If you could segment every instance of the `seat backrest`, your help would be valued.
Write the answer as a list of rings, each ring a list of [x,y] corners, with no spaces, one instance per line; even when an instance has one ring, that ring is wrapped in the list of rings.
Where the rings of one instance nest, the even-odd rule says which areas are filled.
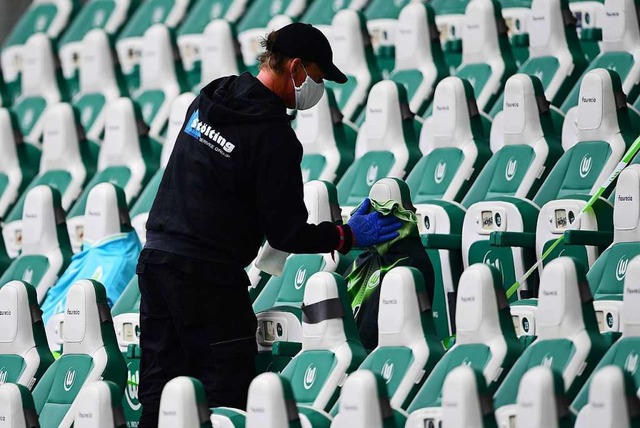
[[[468,3],[465,11],[464,26],[462,33],[462,62],[455,75],[469,80],[475,92],[478,108],[482,111],[489,111],[496,100],[507,78],[517,70],[516,65],[508,39],[507,28],[501,13],[500,3],[496,0],[475,0]]]
[[[397,21],[397,30],[395,34],[395,67],[390,75],[391,79],[406,86],[408,94],[410,108],[412,112],[422,115],[432,100],[436,85],[443,78],[449,74],[448,68],[445,62],[435,21],[435,13],[430,5],[411,2],[402,8]],[[428,43],[424,43],[425,35],[428,35]]]
[[[518,388],[516,421],[518,427],[527,428],[559,428],[567,425],[567,420],[569,416],[569,410],[564,395],[564,386],[561,375],[544,366],[536,366],[527,371],[523,377]]]
[[[341,114],[337,106],[333,91],[327,87],[325,93],[317,105],[310,109],[298,112],[295,124],[296,134],[303,147],[304,154],[301,166],[304,183],[313,180],[324,180],[334,183],[340,179],[348,166],[353,162],[355,138],[355,132],[347,125],[343,123]]]
[[[12,281],[0,287],[0,368],[0,384],[7,383],[17,383],[23,385],[31,390],[41,378],[44,373],[53,362],[53,357],[48,347],[35,289],[27,283],[22,281]]]
[[[620,80],[616,73],[608,70],[596,69],[586,74],[582,81],[577,116],[578,142],[567,150],[558,161],[533,200],[539,207],[551,200],[574,194],[592,194],[605,180],[621,159],[630,143],[627,133],[630,128],[630,123],[624,95],[620,85]]]
[[[339,388],[346,374],[356,369],[362,362],[366,354],[359,339],[343,278],[334,273],[318,272],[308,280],[304,294],[302,326],[303,336],[302,349],[286,367],[282,373],[291,383],[298,404],[308,404],[319,410],[328,410],[338,398]]]
[[[160,401],[158,428],[183,428],[198,427],[202,428],[211,427],[210,414],[207,404],[207,399],[206,392],[202,384],[198,379],[184,376],[180,376],[173,379],[166,384],[163,389]]]
[[[356,142],[355,156],[356,160],[348,170],[338,184],[338,192],[340,204],[344,207],[354,206],[360,203],[368,194],[373,184],[383,177],[394,177],[402,179],[411,169],[419,156],[413,123],[413,116],[408,109],[406,91],[401,85],[391,81],[383,81],[376,84],[371,90],[367,104],[365,121],[360,128]]]
[[[33,400],[29,391],[25,386],[12,383],[4,383],[0,385],[0,416],[2,416],[2,421],[7,427],[18,428],[29,428],[39,426],[38,416],[35,410]]]
[[[127,233],[132,230],[124,191],[120,188],[110,183],[100,183],[93,188],[89,193],[85,210],[84,239],[86,243],[92,246],[97,243],[124,233]]]
[[[452,370],[447,376],[444,382],[442,399],[443,415],[443,426],[450,428],[489,428],[496,427],[491,402],[491,397],[487,391],[485,380],[481,373],[468,366],[462,365]]]
[[[16,122],[9,110],[5,108],[0,108],[0,152],[3,154],[0,157],[0,181],[5,183],[0,191],[0,218],[4,218],[19,196],[19,190],[22,184],[23,176],[18,156],[16,136],[18,137]]]
[[[627,394],[626,390],[629,389],[625,381],[625,377],[620,367],[607,366],[595,373],[590,387],[588,404],[582,408],[577,417],[575,427],[582,428],[610,427],[615,428],[628,428],[632,426],[630,417],[637,415],[638,398],[633,394]],[[633,421],[637,423],[637,416]]]
[[[462,202],[464,206],[469,207],[474,203],[494,197],[507,196],[530,198],[534,195],[550,170],[562,153],[559,141],[553,137],[553,125],[548,103],[544,95],[542,85],[536,77],[523,74],[516,74],[507,81],[504,92],[503,129],[503,140],[504,146],[498,149],[486,165]]]
[[[372,37],[372,44],[377,58],[377,62],[383,72],[388,73],[394,68],[394,48],[399,26],[398,18],[403,7],[410,3],[413,0],[398,0],[391,2],[384,0],[370,0],[364,11],[367,22],[368,30]]]
[[[78,396],[75,405],[75,409],[74,428],[122,428],[126,426],[126,423],[121,405],[121,392],[115,383],[108,381],[93,381],[84,385]]]
[[[380,80],[381,76],[376,63],[371,43],[371,39],[366,26],[366,22],[363,14],[355,10],[345,9],[337,13],[332,21],[332,35],[330,41],[333,53],[334,64],[348,77],[348,82],[340,85],[329,82],[325,85],[333,90],[338,106],[347,120],[355,122],[367,103],[367,95],[374,84]]]
[[[483,135],[481,120],[475,101],[471,85],[466,81],[457,77],[447,77],[440,82],[436,88],[433,105],[433,113],[423,125],[420,135],[420,149],[424,155],[408,177],[407,182],[412,191],[414,203],[419,204],[433,199],[460,200],[477,174],[490,156],[488,142]]]
[[[358,370],[348,377],[341,391],[338,413],[331,424],[331,428],[383,428],[389,426],[396,426],[393,422],[393,410],[387,392],[384,379],[377,373],[367,370]]]
[[[279,428],[300,427],[299,415],[296,409],[296,405],[289,380],[274,373],[263,373],[255,378],[251,383],[248,394],[247,407],[246,428]]]
[[[40,97],[46,100],[46,104],[56,102],[60,100],[60,93],[56,76],[55,56],[53,50],[52,43],[46,35],[41,33],[37,33],[30,37],[25,45],[24,52],[23,65],[21,77],[21,97]]]
[[[627,276],[625,280],[625,285],[623,297],[622,318],[622,328],[623,338],[633,338],[640,337],[640,311],[637,310],[640,308],[640,288],[636,279],[640,277],[640,258],[636,257],[630,261],[627,270]]]
[[[233,25],[227,21],[222,19],[216,19],[208,24],[204,30],[200,48],[201,56],[201,76],[200,87],[204,86],[210,82],[220,77],[231,75],[239,75],[244,69],[240,48],[236,40],[236,34]]]

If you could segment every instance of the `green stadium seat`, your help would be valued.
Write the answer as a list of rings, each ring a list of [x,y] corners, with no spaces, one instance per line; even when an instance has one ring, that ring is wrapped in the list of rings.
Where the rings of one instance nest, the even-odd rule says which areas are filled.
[[[72,103],[79,112],[80,121],[88,139],[98,141],[103,137],[105,124],[105,111],[108,104],[126,93],[125,83],[118,68],[114,63],[113,51],[109,36],[102,30],[96,29],[89,32],[82,41],[80,49],[79,82],[78,91],[72,99]]]
[[[332,22],[332,35],[330,39],[333,52],[334,64],[347,75],[348,81],[344,84],[337,84],[333,82],[326,82],[326,86],[333,90],[339,108],[347,121],[355,122],[365,108],[367,97],[373,87],[381,78],[372,47],[370,37],[366,26],[366,22],[363,14],[354,10],[346,9],[337,13]]]
[[[167,129],[167,135],[164,143],[162,147],[160,162],[160,167],[155,173],[143,190],[139,198],[133,206],[130,213],[131,219],[131,223],[137,233],[141,243],[146,243],[146,223],[150,209],[154,201],[167,164],[171,155],[176,140],[184,122],[187,109],[193,101],[195,97],[193,93],[186,93],[179,96],[172,102]]]
[[[576,32],[575,20],[571,14],[567,0],[531,0],[531,13],[527,23],[527,31],[530,47],[530,55],[528,59],[520,64],[519,73],[535,76],[541,81],[546,98],[556,107],[560,107],[570,90],[575,86],[589,64],[582,50]],[[492,108],[490,114],[494,119],[494,127],[503,108],[502,96]]]
[[[602,15],[602,51],[589,65],[587,72],[599,68],[603,68],[615,71],[619,75],[622,82],[622,88],[631,104],[635,101],[640,91],[637,83],[640,79],[640,62],[635,59],[640,53],[640,13],[635,0],[605,0],[604,5],[604,11]],[[575,120],[575,112],[571,112],[572,108],[578,105],[580,87],[577,83],[571,91],[560,109],[567,114],[566,120]]]
[[[367,4],[369,0],[333,0],[327,6],[327,2],[315,1],[311,3],[300,20],[302,22],[309,23],[323,32],[327,38],[331,39],[331,24],[334,17],[339,11],[346,9],[350,9],[362,11]]]
[[[518,389],[517,404],[515,419],[519,428],[573,428],[573,418],[570,412],[565,396],[564,383],[561,375],[544,366],[536,366],[527,371],[520,382]]]
[[[123,411],[120,405],[121,393],[121,389],[114,383],[110,381],[93,381],[84,385],[78,395],[75,405],[75,416],[73,426],[75,428],[125,428],[126,424],[123,415]]]
[[[70,262],[72,254],[59,191],[44,185],[34,187],[27,195],[24,206],[22,224],[23,228],[20,233],[21,252],[0,278],[0,285],[13,280],[21,280],[29,283],[35,288],[38,302],[43,301],[49,288],[53,286],[62,273],[66,270]]]
[[[461,63],[462,59],[462,41],[461,36],[463,31],[465,10],[470,0],[432,0],[431,4],[436,12],[436,22],[440,35],[442,46],[446,61],[449,66],[450,74],[453,74]]]
[[[198,0],[192,6],[177,31],[177,43],[184,68],[187,73],[190,86],[196,86],[199,82],[207,80],[204,76],[200,77],[201,66],[211,53],[222,55],[212,48],[216,46],[209,38],[213,35],[222,36],[222,34],[205,30],[215,21],[225,21],[230,25],[235,24],[243,15],[247,7],[251,2],[247,0]],[[235,53],[236,49],[234,33],[233,43],[231,52]]]
[[[80,4],[79,0],[34,0],[29,7],[23,14],[3,43],[0,59],[5,82],[14,88],[16,96],[20,91],[19,86],[20,74],[23,70],[23,65],[28,64],[26,56],[33,47],[27,47],[28,38],[37,33],[43,33],[48,37],[55,40],[64,32]]]
[[[80,11],[58,41],[60,62],[64,78],[71,87],[77,87],[79,78],[79,71],[84,61],[83,56],[83,40],[93,29],[100,29],[111,37],[116,35],[141,2],[140,0],[91,0],[84,3]]]
[[[405,85],[409,99],[409,104],[411,111],[421,116],[431,103],[437,84],[445,77],[449,75],[448,67],[445,62],[435,21],[435,13],[429,5],[413,2],[404,7],[400,13],[397,22],[398,29],[395,34],[395,66],[391,72],[389,78]]]
[[[591,295],[582,264],[569,257],[560,257],[547,265],[540,279],[540,288],[536,318],[536,329],[537,339],[527,348],[508,373],[494,397],[494,406],[498,422],[501,427],[516,416],[517,410],[516,400],[521,379],[530,368],[542,365],[560,373],[564,381],[564,388],[569,400],[574,398],[606,351],[605,342],[599,333]]]
[[[600,44],[603,39],[603,22],[605,19],[605,0],[569,0],[571,10],[577,21],[577,27],[581,45],[589,61],[593,61],[597,57],[600,52]]]
[[[16,115],[6,108],[0,108],[0,163],[0,218],[4,220],[15,203],[32,179],[37,175],[41,156],[40,149],[31,143],[23,141],[18,126]]]
[[[348,218],[352,209],[368,196],[372,186],[381,178],[386,177],[404,178],[419,158],[420,153],[414,127],[414,118],[408,107],[406,92],[403,86],[391,81],[381,81],[372,88],[367,103],[365,120],[359,131],[356,142],[355,159],[338,184],[338,199],[342,209],[344,219]],[[350,13],[344,10],[335,18],[338,19],[344,13]]]
[[[476,264],[465,270],[460,279],[457,295],[456,323],[457,329],[456,342],[437,364],[408,408],[409,416],[406,426],[437,427],[443,417],[443,406],[442,391],[447,374],[457,366],[466,365],[483,374],[488,394],[493,394],[521,353],[522,348],[516,337],[498,270],[485,264]]]
[[[107,302],[105,289],[100,283],[90,280],[80,280],[73,285],[69,291],[64,318],[64,330],[62,335],[64,343],[62,355],[49,368],[33,391],[33,397],[41,427],[71,427],[75,416],[74,402],[83,385],[91,381],[98,380],[113,381],[117,386],[121,394],[124,390],[126,382],[126,366],[122,355],[119,351]]]
[[[396,35],[399,27],[398,18],[403,7],[409,4],[413,0],[397,0],[393,1],[383,0],[371,0],[365,8],[364,13],[367,23],[368,30],[371,35],[371,39],[379,67],[385,76],[388,76],[390,72],[394,69],[395,45]]]
[[[238,37],[238,41],[241,47],[243,61],[251,73],[256,74],[257,70],[257,57],[263,50],[260,44],[261,38],[265,37],[269,31],[269,21],[273,18],[279,15],[286,15],[294,19],[300,17],[306,8],[309,0],[256,0],[251,3],[244,15],[240,20],[237,27]]]
[[[86,202],[89,192],[95,185],[105,182],[109,182],[124,189],[128,206],[131,207],[146,184],[157,169],[159,148],[157,143],[151,140],[146,133],[147,128],[142,121],[142,116],[139,110],[130,99],[120,98],[110,104],[107,108],[105,120],[106,126],[105,138],[101,145],[98,160],[98,167],[96,173],[67,214],[67,224],[72,245],[75,253],[81,250],[83,239],[83,227]]]
[[[31,181],[15,205],[6,217],[2,232],[7,246],[7,250],[13,257],[17,256],[20,249],[20,241],[14,238],[23,235],[23,228],[22,223],[25,200],[29,191],[37,186],[44,185],[51,187],[60,192],[62,209],[67,211],[80,194],[87,182],[91,179],[95,172],[97,160],[98,147],[95,143],[80,139],[84,137],[76,113],[70,104],[60,103],[49,108],[45,114],[42,150],[38,175]]]
[[[191,77],[189,83],[196,81],[192,86],[195,93],[212,81],[218,78],[230,75],[238,75],[245,71],[241,53],[237,45],[235,27],[230,23],[224,20],[218,19],[208,24],[203,33],[201,39],[202,43],[198,46],[202,57],[199,59],[198,70],[193,70],[187,74]]]
[[[456,70],[455,75],[469,81],[474,89],[478,108],[482,111],[489,112],[498,98],[508,77],[515,73],[517,68],[508,39],[507,28],[501,13],[501,7],[497,0],[475,0],[469,3],[465,11],[464,28],[462,35],[462,63]]]
[[[392,408],[406,409],[422,385],[444,353],[444,349],[436,333],[432,312],[423,277],[417,269],[408,267],[396,267],[388,272],[382,280],[378,318],[378,345],[367,357],[359,369],[381,374]],[[343,390],[342,397],[349,394]]]
[[[515,59],[518,65],[523,64],[528,59],[529,55],[530,38],[528,33],[532,10],[531,11],[533,0],[499,0],[502,7],[502,12],[508,31],[510,42]]]
[[[45,372],[55,360],[48,347],[44,325],[40,316],[38,302],[35,288],[26,282],[20,281],[12,281],[0,287],[0,305],[3,315],[0,321],[0,368],[0,384],[9,383],[19,384],[31,390],[36,386]]]
[[[638,426],[640,419],[637,414],[637,409],[640,405],[636,392],[636,387],[629,379],[629,375],[625,373],[618,367],[608,366],[601,369],[594,374],[589,393],[588,401],[577,416],[574,428],[616,427],[629,428]]]
[[[353,163],[357,133],[350,124],[344,123],[332,90],[326,87],[325,93],[318,104],[309,110],[299,111],[296,116],[295,127],[296,134],[303,147],[304,153],[301,165],[303,179],[305,183],[312,180],[322,180],[334,183],[339,181],[348,167]]]
[[[442,426],[449,428],[497,428],[495,418],[491,404],[491,397],[482,373],[478,370],[463,364],[451,370],[446,377],[443,385],[442,400]]]
[[[160,402],[160,406],[158,428],[211,428],[211,422],[209,419],[210,412],[207,406],[207,399],[204,387],[200,381],[195,378],[182,376],[173,379],[167,383],[163,389]]]
[[[348,377],[342,389],[339,405],[339,411],[331,424],[331,428],[400,428],[405,427],[406,413],[393,407],[390,403],[384,378],[379,374],[368,370],[358,370]]]
[[[149,28],[156,24],[161,23],[172,29],[176,29],[186,15],[187,10],[193,1],[189,0],[146,0],[140,5],[129,19],[124,27],[117,36],[116,49],[122,71],[125,77],[131,94],[140,86],[140,64],[142,60],[142,54],[145,44],[144,35]]]
[[[38,420],[38,416],[36,412],[32,397],[29,391],[25,386],[12,383],[5,383],[0,385],[0,413],[4,418],[3,423],[13,428],[29,428],[39,426]]]
[[[41,137],[43,124],[42,120],[44,111],[50,106],[61,101],[64,97],[59,87],[56,68],[56,61],[51,41],[43,34],[39,33],[30,37],[25,44],[22,71],[20,80],[21,86],[21,95],[16,98],[11,108],[17,117],[19,129],[26,141],[38,144]]]

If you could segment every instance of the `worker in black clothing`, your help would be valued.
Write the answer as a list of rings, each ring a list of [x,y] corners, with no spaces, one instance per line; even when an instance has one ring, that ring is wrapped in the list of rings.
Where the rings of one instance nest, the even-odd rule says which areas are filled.
[[[142,358],[139,397],[143,407],[140,427],[156,427],[161,390],[170,379],[182,375],[195,376],[204,383],[210,406],[245,407],[249,384],[255,375],[254,358],[256,354],[256,320],[248,294],[249,281],[244,269],[254,259],[265,236],[272,247],[290,253],[327,253],[335,250],[346,253],[354,246],[364,247],[394,239],[401,224],[396,218],[359,210],[343,227],[327,222],[316,225],[307,224],[308,213],[303,201],[303,185],[300,165],[303,149],[290,125],[291,118],[285,108],[309,109],[318,103],[324,92],[323,79],[344,83],[348,79],[333,63],[330,45],[322,32],[307,24],[295,23],[269,34],[263,42],[266,50],[260,57],[260,70],[257,78],[248,73],[216,79],[203,89],[188,110],[147,221],[147,241],[137,268],[141,297],[140,313]]]

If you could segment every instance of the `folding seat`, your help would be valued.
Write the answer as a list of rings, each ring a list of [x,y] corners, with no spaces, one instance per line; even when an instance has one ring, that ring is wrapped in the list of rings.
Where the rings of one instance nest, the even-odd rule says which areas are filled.
[[[91,0],[83,4],[79,12],[62,36],[58,42],[60,62],[64,78],[70,86],[77,87],[80,69],[84,61],[83,46],[85,37],[94,29],[102,30],[109,36],[115,36],[138,6],[140,2],[136,0]],[[96,71],[105,72],[102,70],[96,69]],[[95,59],[99,61],[103,59]]]
[[[211,428],[211,421],[209,420],[210,410],[208,409],[205,389],[200,381],[195,378],[182,376],[173,379],[167,383],[163,389],[160,402],[160,407],[158,425],[159,428]]]
[[[21,94],[15,100],[11,108],[17,117],[19,129],[26,141],[38,144],[42,133],[42,119],[44,111],[50,106],[62,100],[64,96],[59,86],[52,43],[44,34],[39,33],[30,37],[25,44],[22,69],[20,80],[21,86]]]
[[[580,38],[580,42],[589,62],[593,61],[600,53],[601,43],[603,39],[603,23],[605,19],[605,0],[569,0],[569,4],[572,12],[576,19],[576,24]]]
[[[304,153],[301,165],[303,181],[322,180],[332,183],[338,182],[346,170],[353,162],[357,133],[350,124],[344,123],[336,102],[332,89],[326,88],[325,93],[317,105],[310,109],[298,112],[296,117],[295,126],[296,135],[302,144]]]
[[[71,18],[79,6],[79,2],[72,0],[34,0],[29,7],[23,14],[3,43],[0,59],[5,82],[12,86],[19,86],[20,73],[24,71],[23,66],[28,63],[26,56],[34,46],[27,47],[28,38],[37,33],[43,33],[51,39],[55,40],[66,30]]]
[[[379,374],[368,370],[358,370],[348,377],[342,389],[339,404],[339,411],[331,423],[331,428],[400,428],[405,426],[406,416],[404,411],[396,409],[390,403],[384,378]]]
[[[446,62],[448,65],[451,74],[455,73],[456,68],[461,64],[462,58],[462,42],[461,35],[463,30],[463,26],[465,10],[470,0],[433,0],[431,4],[436,13],[436,23],[439,31]]]
[[[464,364],[454,368],[446,377],[443,384],[442,401],[442,422],[440,426],[451,428],[497,428],[496,422],[491,405],[491,396],[487,388],[485,380],[480,371]],[[428,427],[437,425],[424,425]]]
[[[556,107],[560,107],[569,92],[578,82],[588,64],[579,42],[576,30],[575,19],[571,16],[568,0],[531,0],[531,12],[525,24],[530,44],[529,48],[530,54],[527,60],[521,63],[517,72],[537,77],[542,84],[546,98]],[[497,120],[501,120],[499,114],[503,109],[502,95],[489,113],[494,119],[494,127]]]
[[[636,82],[640,81],[640,61],[635,60],[640,54],[640,12],[634,0],[604,0],[604,12],[601,16],[602,20],[602,49],[600,54],[592,60],[586,72],[587,73],[594,69],[603,68],[614,71],[618,74],[622,84],[622,89],[627,96],[630,103],[634,102],[640,92]],[[580,92],[580,85],[576,84],[571,91],[560,108],[566,115],[566,121],[576,120],[577,111],[570,112],[578,103]]]
[[[310,418],[321,420],[330,420],[330,416],[326,413],[333,405],[338,397],[343,380],[362,363],[366,354],[359,340],[355,322],[352,314],[344,280],[338,274],[327,272],[318,272],[309,279],[306,285],[303,306],[303,340],[301,348],[286,342],[276,342],[274,352],[276,353],[299,350],[293,359],[283,370],[281,376],[287,379],[291,384],[296,402],[301,412],[307,412],[311,414]],[[242,419],[242,412],[227,408],[214,408],[212,420],[222,426],[243,426],[230,422],[236,418]]]
[[[22,222],[23,227],[18,238],[21,244],[21,252],[0,278],[0,285],[13,280],[21,280],[29,283],[35,288],[38,302],[43,301],[48,291],[70,264],[72,254],[59,192],[51,187],[43,185],[34,188],[29,192],[25,201]]]
[[[423,277],[417,269],[409,267],[396,267],[389,271],[382,280],[378,318],[378,345],[365,360],[359,369],[381,374],[392,408],[403,409],[407,408],[422,385],[444,353],[444,349],[436,333],[429,300]],[[344,390],[341,397],[349,394]],[[349,405],[341,402],[340,406]]]
[[[257,337],[259,354],[257,360],[258,371],[280,371],[291,359],[285,356],[280,357],[271,355],[274,342],[281,341],[302,343],[303,339],[302,323],[304,318],[301,308],[308,280],[317,272],[335,272],[342,276],[353,262],[354,258],[350,255],[328,254],[293,254],[287,257],[279,275],[271,277],[253,303],[253,308],[257,315],[258,325]],[[341,223],[342,221],[335,188],[332,184],[320,181],[311,181],[304,186],[305,204],[309,213],[308,223],[315,224],[326,221]],[[256,265],[260,266],[265,260],[259,260]]]
[[[333,90],[339,108],[347,121],[355,122],[363,111],[368,96],[377,82],[381,80],[381,75],[378,69],[364,15],[356,10],[346,9],[337,13],[332,21],[331,36],[330,40],[333,53],[334,64],[347,76],[348,80],[345,84],[339,84],[332,82],[326,82],[325,86]]]
[[[565,398],[564,383],[561,375],[544,366],[536,366],[527,371],[521,379],[518,390],[516,415],[508,423],[517,423],[517,427],[528,428],[571,428],[573,420]]]
[[[62,355],[49,368],[33,391],[33,398],[41,427],[71,427],[76,413],[74,402],[81,389],[86,383],[97,380],[111,381],[117,385],[120,394],[124,391],[126,380],[126,366],[122,355],[119,351],[107,302],[106,292],[102,284],[93,280],[84,279],[76,282],[69,291],[66,308],[64,312],[63,347]]]
[[[55,360],[48,347],[44,328],[34,287],[24,281],[12,281],[0,287],[0,327],[0,384],[7,383],[16,383],[24,386],[30,391],[39,382],[45,372]]]
[[[79,51],[80,63],[78,67],[79,79],[78,91],[72,99],[72,103],[79,112],[80,120],[88,139],[98,142],[104,135],[106,106],[111,102],[126,94],[125,84],[119,69],[115,64],[115,52],[112,47],[109,35],[103,30],[96,29],[91,31],[82,39]]]
[[[12,383],[5,383],[0,385],[0,414],[4,417],[3,422],[6,426],[14,428],[30,428],[39,426],[38,418],[30,391],[25,386]]]
[[[300,22],[310,23],[315,27],[321,30],[330,41],[332,36],[331,28],[331,24],[334,17],[339,11],[346,9],[350,9],[362,11],[367,4],[369,0],[339,0],[331,2],[328,6],[325,2],[312,2],[301,17]]]
[[[122,71],[126,79],[130,92],[134,92],[140,84],[140,70],[143,49],[146,43],[144,37],[147,30],[155,24],[161,23],[171,29],[176,29],[183,19],[192,0],[146,0],[140,5],[117,36],[116,49]]]
[[[414,128],[414,119],[408,108],[406,92],[403,86],[391,81],[381,81],[371,89],[367,103],[365,120],[360,129],[356,140],[355,161],[347,170],[337,186],[339,202],[343,211],[343,218],[347,218],[352,209],[368,196],[370,189],[380,178],[389,177],[404,178],[419,158],[420,154]],[[351,12],[343,11],[335,17],[339,19],[342,14]]]
[[[588,401],[577,416],[575,428],[594,428],[598,427],[629,428],[637,426],[640,422],[638,415],[638,409],[640,403],[636,394],[636,387],[632,385],[629,379],[629,373],[624,373],[619,367],[609,366],[599,370],[594,374],[589,393]]]
[[[120,405],[121,391],[118,385],[110,381],[94,381],[84,385],[78,395],[75,406],[75,416],[73,424],[74,428],[124,428],[126,425],[122,409]]]
[[[84,186],[93,176],[96,168],[98,148],[96,144],[85,139],[76,112],[70,104],[60,103],[49,108],[43,119],[44,125],[42,151],[38,175],[30,182],[25,191],[5,218],[5,222],[2,232],[9,253],[12,257],[16,257],[20,251],[21,243],[18,238],[23,235],[23,227],[22,222],[25,201],[29,191],[37,186],[45,185],[55,189],[60,193],[62,210],[68,210],[72,204],[79,196]]]
[[[32,144],[22,140],[15,114],[6,108],[0,108],[0,153],[3,153],[0,157],[0,218],[4,220],[8,213],[31,180],[37,175],[41,154],[39,148]]]
[[[262,50],[260,43],[261,38],[265,37],[268,32],[268,24],[271,19],[278,15],[286,15],[294,19],[300,17],[306,8],[309,2],[308,0],[281,0],[277,1],[267,0],[256,0],[251,2],[244,15],[240,20],[237,27],[238,35],[238,42],[240,43],[244,65],[254,74],[257,70],[257,57]]]
[[[536,316],[536,329],[537,339],[527,348],[508,373],[494,396],[494,406],[498,422],[501,427],[517,414],[517,404],[518,386],[523,376],[530,368],[541,365],[556,371],[562,375],[567,398],[573,400],[605,352],[606,348],[603,338],[599,333],[591,296],[582,264],[569,257],[560,257],[548,264],[541,277]]]
[[[67,214],[67,223],[74,252],[78,252],[82,248],[84,216],[87,198],[90,190],[97,184],[107,182],[117,185],[124,190],[128,206],[132,207],[138,196],[153,174],[157,170],[160,146],[147,135],[148,128],[144,125],[140,110],[129,98],[121,98],[109,104],[105,113],[105,137],[100,147],[98,158],[97,172],[80,195]]]
[[[446,376],[455,366],[466,365],[483,374],[488,394],[492,394],[500,384],[521,352],[522,348],[516,337],[507,302],[501,284],[500,274],[494,267],[483,264],[476,264],[466,269],[460,279],[457,296],[457,306],[456,317],[457,335],[455,343],[437,364],[408,408],[409,416],[407,426],[438,426],[443,417],[443,408],[442,390]]]
[[[628,395],[635,395],[640,385],[640,373],[638,369],[638,356],[640,352],[640,301],[638,297],[640,293],[640,286],[638,280],[640,273],[640,260],[636,257],[629,263],[626,273],[626,278],[624,282],[624,294],[622,304],[620,321],[622,335],[616,342],[611,345],[596,367],[593,374],[584,385],[571,404],[571,409],[574,414],[581,412],[590,401],[594,390],[607,391],[610,387],[596,385],[602,381],[596,381],[602,371],[608,370],[608,366],[616,366],[631,378],[628,381],[629,385],[624,388]],[[614,375],[604,376],[611,379]],[[600,400],[609,398],[600,396]]]
[[[399,16],[402,9],[412,1],[410,0],[399,0],[391,2],[384,0],[371,0],[365,8],[364,13],[367,23],[368,30],[371,35],[372,43],[377,58],[377,62],[382,72],[386,77],[394,68],[394,52],[397,29],[400,28],[399,23]]]
[[[160,23],[148,29],[143,36],[144,43],[140,60],[140,87],[132,94],[132,98],[140,107],[144,121],[150,127],[149,134],[155,138],[160,138],[166,126],[172,101],[186,89],[186,79],[179,59],[174,52],[175,46],[168,28]]]
[[[497,0],[472,0],[465,9],[464,28],[462,35],[462,63],[456,70],[455,75],[470,82],[475,92],[478,108],[482,111],[489,112],[498,98],[507,79],[518,70],[508,41],[507,28],[501,13],[501,7]]]
[[[62,332],[58,325],[60,316],[54,321],[54,316],[63,312],[69,290],[78,279],[89,278],[102,282],[107,294],[108,306],[112,307],[134,275],[141,246],[136,234],[131,226],[126,205],[124,193],[122,189],[110,183],[101,183],[91,190],[86,204],[84,232],[84,243],[82,252],[75,255],[69,267],[51,289],[42,305],[43,315],[50,340],[55,337],[52,333],[57,328],[56,336],[60,337]]]
[[[231,75],[238,75],[245,71],[245,68],[239,46],[236,37],[236,33],[234,25],[227,21],[220,19],[216,19],[207,25],[200,38],[201,42],[198,47],[200,57],[194,65],[191,70],[187,70],[187,76],[192,87],[193,92],[197,92],[212,81],[218,78]]]
[[[204,71],[205,62],[211,54],[223,55],[222,51],[230,48],[231,57],[222,57],[226,59],[232,59],[237,55],[241,63],[241,57],[236,41],[234,25],[243,15],[250,1],[246,0],[196,0],[192,6],[177,31],[177,43],[184,68],[187,73],[190,86],[194,86],[207,79],[203,74],[200,78],[200,70]],[[230,64],[220,64],[220,68],[227,68]],[[240,74],[236,72],[232,72],[221,75],[234,74]],[[218,22],[214,27],[210,26],[214,22]],[[211,40],[211,36],[215,38],[215,42]],[[214,49],[218,45],[221,49]]]
[[[146,223],[148,215],[156,195],[166,167],[170,157],[177,137],[182,128],[187,110],[189,106],[193,101],[195,97],[193,93],[186,93],[179,96],[172,102],[167,129],[167,135],[164,143],[162,147],[160,162],[160,167],[155,173],[143,190],[139,198],[133,206],[131,210],[131,223],[138,235],[138,237],[143,245],[146,241]]]
[[[435,21],[435,12],[428,4],[408,3],[401,11],[397,20],[398,31],[395,32],[395,65],[389,76],[391,80],[404,84],[407,90],[410,110],[420,116],[421,116],[432,101],[436,85],[449,74],[448,66],[445,62]]]

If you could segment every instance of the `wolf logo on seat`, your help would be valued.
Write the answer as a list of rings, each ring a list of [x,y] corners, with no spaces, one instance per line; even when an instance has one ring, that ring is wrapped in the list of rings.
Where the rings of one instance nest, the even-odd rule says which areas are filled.
[[[368,186],[372,186],[377,180],[378,172],[378,166],[374,164],[372,164],[369,168],[367,172],[366,178],[366,182]]]
[[[307,270],[303,267],[305,266],[300,266],[297,271],[295,277],[294,282],[294,286],[296,290],[300,290],[304,284],[306,278]]]
[[[616,280],[621,281],[625,278],[629,259],[627,258],[623,255],[618,262],[616,268]]]
[[[125,397],[128,404],[131,409],[135,411],[139,410],[141,407],[141,403],[139,402],[138,395],[139,374],[139,370],[135,370],[133,373],[130,368],[131,363],[128,364],[127,382],[127,386],[125,392]]]
[[[446,171],[446,162],[440,161],[439,161],[435,169],[434,176],[434,181],[438,184],[442,183],[444,179]]]
[[[70,367],[67,371],[64,380],[63,386],[65,391],[68,392],[71,390],[74,384],[76,376],[76,371],[72,369],[74,367]]]
[[[393,376],[394,368],[394,363],[389,360],[387,360],[384,364],[381,371],[381,374],[383,378],[386,382],[388,384]]]
[[[314,364],[310,364],[307,368],[304,375],[303,384],[304,388],[307,390],[311,389],[316,380],[317,368],[312,365]]]
[[[0,385],[6,383],[7,378],[8,374],[4,367],[3,366],[0,370]]]
[[[633,375],[636,373],[638,365],[638,354],[631,352],[627,357],[625,361],[625,364],[624,369],[628,372]]]
[[[505,178],[507,181],[511,181],[514,177],[516,173],[517,169],[517,160],[512,158],[510,158],[505,169]]]
[[[586,177],[590,172],[592,165],[592,157],[589,156],[589,154],[585,154],[581,161],[579,173],[581,178],[586,178]]]

